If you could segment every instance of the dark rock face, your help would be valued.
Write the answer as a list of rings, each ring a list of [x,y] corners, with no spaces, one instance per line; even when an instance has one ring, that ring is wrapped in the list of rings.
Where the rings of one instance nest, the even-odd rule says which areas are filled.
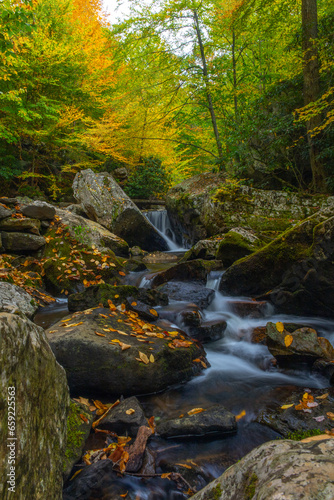
[[[193,359],[202,358],[205,362],[205,352],[197,342],[183,340],[181,335],[170,337],[157,327],[141,322],[129,313],[101,308],[77,313],[51,327],[46,333],[52,349],[58,361],[65,369],[72,392],[77,395],[100,395],[111,396],[145,394],[160,391],[176,383],[187,380],[202,369],[199,363],[194,363]],[[146,363],[142,360],[140,352],[146,356]]]
[[[69,404],[69,394],[64,370],[56,361],[44,334],[44,330],[27,319],[14,314],[0,313],[0,350],[2,375],[0,381],[0,407],[2,408],[0,424],[5,433],[0,444],[0,458],[2,466],[0,474],[0,498],[41,499],[59,500],[62,495],[62,484],[63,462],[66,444],[66,420]],[[9,413],[8,398],[14,393],[16,413],[15,443],[16,467],[16,486],[15,493],[9,493],[7,483],[9,471],[5,465],[8,461],[7,428]],[[8,387],[15,387],[14,391],[9,391]]]
[[[54,206],[42,201],[35,201],[25,206],[21,210],[25,216],[42,220],[49,220],[53,219],[56,214],[56,210]]]
[[[306,443],[287,440],[268,442],[258,447],[233,466],[228,469],[225,473],[192,497],[193,500],[221,500],[261,498],[261,500],[272,500],[276,498],[300,500],[330,499],[334,497],[334,439],[324,440]]]
[[[160,292],[167,294],[170,299],[181,301],[187,301],[191,302],[195,304],[202,309],[204,309],[208,307],[214,298],[215,293],[213,290],[206,288],[202,285],[198,283],[194,282],[187,282],[171,281],[173,282],[166,283],[159,288]]]
[[[285,330],[282,332],[278,331],[276,324],[269,322],[266,329],[267,337],[267,346],[272,355],[276,358],[280,365],[293,367],[297,364],[304,364],[311,365],[318,359],[323,359],[329,361],[334,359],[334,348],[327,339],[318,336],[316,331],[310,328],[301,328],[291,333]],[[285,341],[288,334],[291,338],[292,342],[287,346]]]
[[[15,253],[19,252],[26,253],[36,251],[45,245],[46,242],[44,237],[38,235],[26,233],[16,232],[1,232],[2,245],[6,251]]]
[[[118,305],[126,302],[128,297],[132,297],[130,304],[136,299],[149,306],[166,305],[168,304],[168,299],[167,295],[157,290],[142,289],[132,286],[125,285],[121,286],[114,286],[106,284],[99,285],[96,285],[86,288],[83,292],[70,295],[68,306],[70,311],[81,311],[103,304],[104,307],[108,307],[108,300],[111,300],[114,304]]]
[[[222,263],[218,261],[208,261],[199,259],[187,262],[183,262],[171,267],[165,271],[156,274],[151,281],[151,286],[156,287],[164,283],[171,281],[198,281],[205,285],[208,274],[213,270],[218,270],[222,268]]]
[[[119,435],[124,435],[128,434],[133,437],[137,436],[138,429],[142,426],[148,425],[143,409],[137,398],[134,396],[126,399],[113,409],[111,411],[102,421],[98,428],[110,430],[117,433]]]
[[[334,317],[334,267],[333,263],[334,245],[334,218],[331,211],[322,211],[305,220],[280,236],[262,249],[232,265],[223,276],[220,285],[222,291],[236,295],[241,294],[253,296],[270,301],[278,311],[303,315],[318,315],[328,317]]]
[[[186,414],[183,418],[168,420],[159,424],[157,430],[162,437],[173,438],[184,438],[194,436],[204,436],[206,437],[236,433],[237,427],[235,416],[220,405],[216,405],[197,414],[189,415]]]
[[[150,251],[158,250],[163,251],[168,249],[166,242],[125,193],[116,182],[110,174],[106,173],[95,174],[91,169],[79,172],[76,176],[73,183],[73,190],[76,200],[80,203],[90,219],[99,223],[105,227],[110,231],[124,239],[131,246],[138,245],[145,250]]]
[[[197,326],[190,326],[186,329],[188,334],[192,337],[198,340],[199,342],[204,343],[215,341],[223,338],[227,325],[226,321],[222,320],[217,320],[213,321],[208,321],[202,322]]]

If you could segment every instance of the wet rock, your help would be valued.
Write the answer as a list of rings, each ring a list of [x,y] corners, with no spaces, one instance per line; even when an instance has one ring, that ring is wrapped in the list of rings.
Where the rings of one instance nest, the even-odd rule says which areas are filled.
[[[105,307],[108,307],[108,300],[110,300],[117,305],[125,303],[128,297],[138,300],[149,306],[166,305],[168,304],[168,296],[157,290],[145,289],[140,289],[136,287],[127,285],[120,286],[116,286],[105,284],[90,286],[80,293],[70,295],[68,305],[70,311],[81,311],[101,304]]]
[[[38,250],[44,246],[46,242],[44,237],[38,235],[26,233],[14,232],[2,232],[1,235],[2,241],[2,245],[6,251],[15,253],[19,252],[25,253],[29,253]]]
[[[334,388],[327,388],[325,389],[312,389],[311,393],[318,406],[307,408],[307,412],[300,410],[296,410],[295,406],[299,404],[303,397],[305,391],[302,389],[293,390],[283,397],[279,390],[274,390],[272,394],[274,402],[267,407],[261,410],[256,420],[260,423],[269,427],[278,432],[286,438],[290,438],[292,434],[297,433],[302,437],[303,433],[317,429],[324,432],[332,427],[331,421],[326,414],[329,412],[334,412]],[[283,410],[281,406],[291,404],[294,406]],[[326,394],[329,395],[324,399],[317,399],[317,397],[321,397]],[[321,416],[320,421],[316,420]]]
[[[80,243],[91,248],[94,245],[99,251],[104,252],[108,249],[115,253],[116,256],[127,257],[129,254],[129,248],[127,243],[121,238],[112,233],[100,224],[65,210],[57,209],[57,215],[59,218],[61,223],[66,227],[72,238],[74,238]]]
[[[0,230],[12,232],[27,232],[39,235],[39,231],[41,227],[41,222],[37,219],[21,218],[23,219],[9,218],[8,219],[4,219],[0,221]]]
[[[11,216],[13,212],[5,207],[1,205],[2,202],[0,198],[0,220]]]
[[[128,309],[134,311],[141,318],[153,322],[151,321],[156,321],[159,317],[159,315],[157,311],[143,302],[130,296],[131,297],[127,297],[126,301],[126,305]]]
[[[159,423],[157,431],[162,437],[169,438],[185,438],[193,436],[210,437],[215,437],[218,435],[228,435],[237,431],[236,417],[222,406],[216,405],[214,406],[194,415],[185,414],[184,418],[178,418]]]
[[[315,362],[312,366],[312,372],[316,374],[319,374],[326,378],[327,378],[330,383],[330,384],[334,385],[334,364],[332,361],[328,361],[321,359],[319,359],[315,361]]]
[[[126,271],[131,272],[141,272],[147,270],[147,266],[139,259],[133,258],[122,262]]]
[[[186,329],[187,333],[192,337],[196,339],[202,343],[212,342],[223,338],[227,325],[226,321],[222,320],[213,320],[211,321],[205,321],[201,322],[199,326],[191,326]]]
[[[199,259],[174,265],[166,270],[156,274],[151,281],[151,286],[156,287],[170,281],[198,281],[205,285],[209,273],[214,270],[218,270],[222,268],[222,263],[218,261],[207,261]]]
[[[199,259],[212,260],[216,258],[216,254],[221,240],[221,238],[217,239],[199,240],[191,249],[187,251],[180,261],[181,262],[186,262],[184,261]],[[218,259],[221,260],[223,259]]]
[[[299,500],[329,499],[334,497],[334,438],[310,443],[297,442],[286,440],[268,442],[258,447],[243,458],[237,463],[228,469],[225,473],[192,497],[193,500],[223,500],[261,498],[261,500],[272,500],[276,498]]]
[[[280,365],[285,366],[289,365],[294,367],[296,364],[303,364],[312,365],[317,359],[334,360],[334,348],[327,339],[318,336],[316,331],[310,328],[301,328],[289,334],[288,330],[283,330],[283,332],[278,331],[277,324],[269,322],[266,327],[267,341],[267,346],[270,352],[277,360]],[[288,334],[292,337],[292,343],[286,347],[285,339]]]
[[[16,411],[15,434],[18,439],[14,443],[16,459],[15,466],[16,484],[15,493],[11,494],[8,490],[8,467],[2,467],[0,474],[0,498],[42,499],[59,500],[62,495],[63,458],[65,453],[66,439],[66,420],[69,403],[69,394],[64,370],[57,362],[46,339],[44,330],[26,318],[6,313],[0,313],[0,350],[2,375],[0,381],[0,406],[2,410],[0,420],[0,424],[5,433],[0,445],[0,460],[3,465],[8,463],[9,451],[7,437],[9,410],[8,397],[14,397]]]
[[[58,361],[66,370],[69,385],[73,393],[80,395],[96,395],[115,396],[153,393],[165,389],[173,384],[187,380],[201,370],[200,363],[193,363],[193,360],[205,356],[204,350],[195,342],[183,340],[181,336],[170,337],[154,326],[145,326],[128,313],[100,308],[74,314],[57,323],[47,330],[47,336],[52,349]],[[140,361],[142,352],[148,362]]]
[[[137,398],[133,396],[122,401],[118,406],[114,407],[102,421],[98,428],[110,430],[120,435],[129,435],[132,437],[136,437],[139,427],[148,425],[143,409]]]
[[[166,242],[125,193],[109,173],[101,173],[97,174],[89,169],[79,172],[76,176],[73,183],[73,188],[74,196],[79,203],[81,203],[88,217],[106,227],[110,231],[124,239],[131,246],[138,245],[145,250],[149,251],[158,250],[168,250]]]
[[[207,288],[202,284],[194,282],[174,281],[163,284],[159,289],[163,293],[167,294],[169,298],[174,300],[181,301],[190,301],[194,303],[202,309],[206,309],[210,304],[214,298],[215,294],[213,290]]]
[[[34,201],[21,208],[22,213],[26,216],[29,217],[44,220],[48,220],[53,219],[56,214],[56,210],[55,207],[43,201]]]
[[[229,267],[236,261],[252,253],[261,247],[262,245],[261,241],[254,234],[254,233],[243,228],[234,228],[226,233],[222,238],[217,249],[215,258],[223,261],[225,266]]]
[[[30,319],[34,316],[38,308],[38,305],[35,301],[31,295],[21,288],[13,284],[5,282],[0,282],[0,311],[4,311],[12,313],[21,313],[25,315]]]
[[[232,301],[228,301],[228,305],[232,312],[243,318],[247,317],[252,318],[260,318],[265,317],[268,310],[268,303],[264,301],[258,301],[234,300]]]
[[[259,344],[266,345],[267,341],[267,338],[266,327],[256,327],[252,332],[250,337],[250,341],[253,343],[257,343]]]
[[[67,417],[67,425],[66,448],[63,466],[63,476],[65,481],[70,476],[73,466],[81,459],[86,441],[90,433],[94,417],[92,413],[89,410],[87,406],[71,399],[69,413]]]

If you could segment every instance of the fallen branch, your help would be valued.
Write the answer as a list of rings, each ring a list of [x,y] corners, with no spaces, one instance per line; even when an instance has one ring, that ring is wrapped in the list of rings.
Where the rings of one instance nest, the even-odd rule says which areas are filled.
[[[143,456],[145,451],[148,438],[152,435],[152,431],[149,427],[145,426],[141,426],[138,431],[136,439],[133,445],[130,446],[128,451],[129,457],[126,468],[126,472],[137,472],[141,468],[143,460]]]
[[[107,415],[111,410],[111,409],[120,404],[120,400],[117,400],[114,404],[109,407],[108,409],[97,421],[93,422],[92,427],[94,430],[100,423]]]

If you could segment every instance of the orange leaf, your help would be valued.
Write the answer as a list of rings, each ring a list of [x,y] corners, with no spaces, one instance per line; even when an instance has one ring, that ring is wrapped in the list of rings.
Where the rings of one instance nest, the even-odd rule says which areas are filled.
[[[191,410],[186,413],[190,416],[193,415],[206,411],[205,409],[201,408],[195,408]]]
[[[286,335],[284,339],[285,346],[288,347],[292,344],[293,340],[293,336],[291,335]]]
[[[152,315],[157,316],[158,316],[158,314],[156,310],[154,309],[150,309],[149,311]]]
[[[236,421],[239,421],[241,419],[246,415],[246,412],[247,411],[243,410],[235,417]]]
[[[123,276],[127,276],[126,275],[124,272],[120,271],[119,270],[119,275]]]
[[[276,328],[281,334],[284,330],[284,326],[282,322],[277,322],[276,324]]]
[[[98,332],[96,330],[95,333],[97,336],[106,337],[106,335]]]
[[[80,417],[82,421],[88,424],[89,422],[89,421],[86,417],[85,415],[81,414],[80,413]]]

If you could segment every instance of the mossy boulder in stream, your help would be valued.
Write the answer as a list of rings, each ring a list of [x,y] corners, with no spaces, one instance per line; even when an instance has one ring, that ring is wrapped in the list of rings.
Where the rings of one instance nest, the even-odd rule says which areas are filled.
[[[319,315],[329,317],[334,317],[334,219],[332,210],[323,210],[299,223],[295,226],[282,234],[269,244],[249,256],[234,263],[223,276],[220,283],[220,291],[234,295],[248,295],[270,301],[278,311],[302,315]]]
[[[201,361],[207,365],[204,351],[200,344],[176,332],[169,333],[158,327],[140,320],[134,311],[118,310],[115,306],[110,309],[100,308],[77,312],[57,323],[47,330],[47,338],[58,361],[65,369],[72,394],[98,397],[96,395],[113,396],[143,394],[161,391],[174,384],[188,380],[203,369]]]
[[[98,174],[89,169],[79,172],[76,176],[73,183],[73,188],[74,196],[91,219],[98,222],[110,231],[124,239],[131,246],[138,245],[143,249],[149,251],[159,250],[163,251],[168,249],[167,243],[124,192],[111,175],[105,172]]]
[[[208,261],[200,259],[182,262],[154,275],[150,282],[152,287],[156,287],[170,281],[194,281],[201,282],[205,285],[208,276],[211,271],[222,269],[222,263],[219,261]]]
[[[46,339],[44,331],[25,317],[6,313],[0,313],[0,343],[1,365],[0,398],[2,439],[0,446],[0,459],[2,466],[0,474],[0,499],[14,499],[59,500],[62,496],[63,459],[66,445],[66,421],[69,404],[69,393],[64,370],[57,362]],[[10,491],[8,482],[11,464],[15,469],[15,493]],[[16,459],[12,463],[8,462],[15,455]],[[18,440],[11,440],[12,436]]]

